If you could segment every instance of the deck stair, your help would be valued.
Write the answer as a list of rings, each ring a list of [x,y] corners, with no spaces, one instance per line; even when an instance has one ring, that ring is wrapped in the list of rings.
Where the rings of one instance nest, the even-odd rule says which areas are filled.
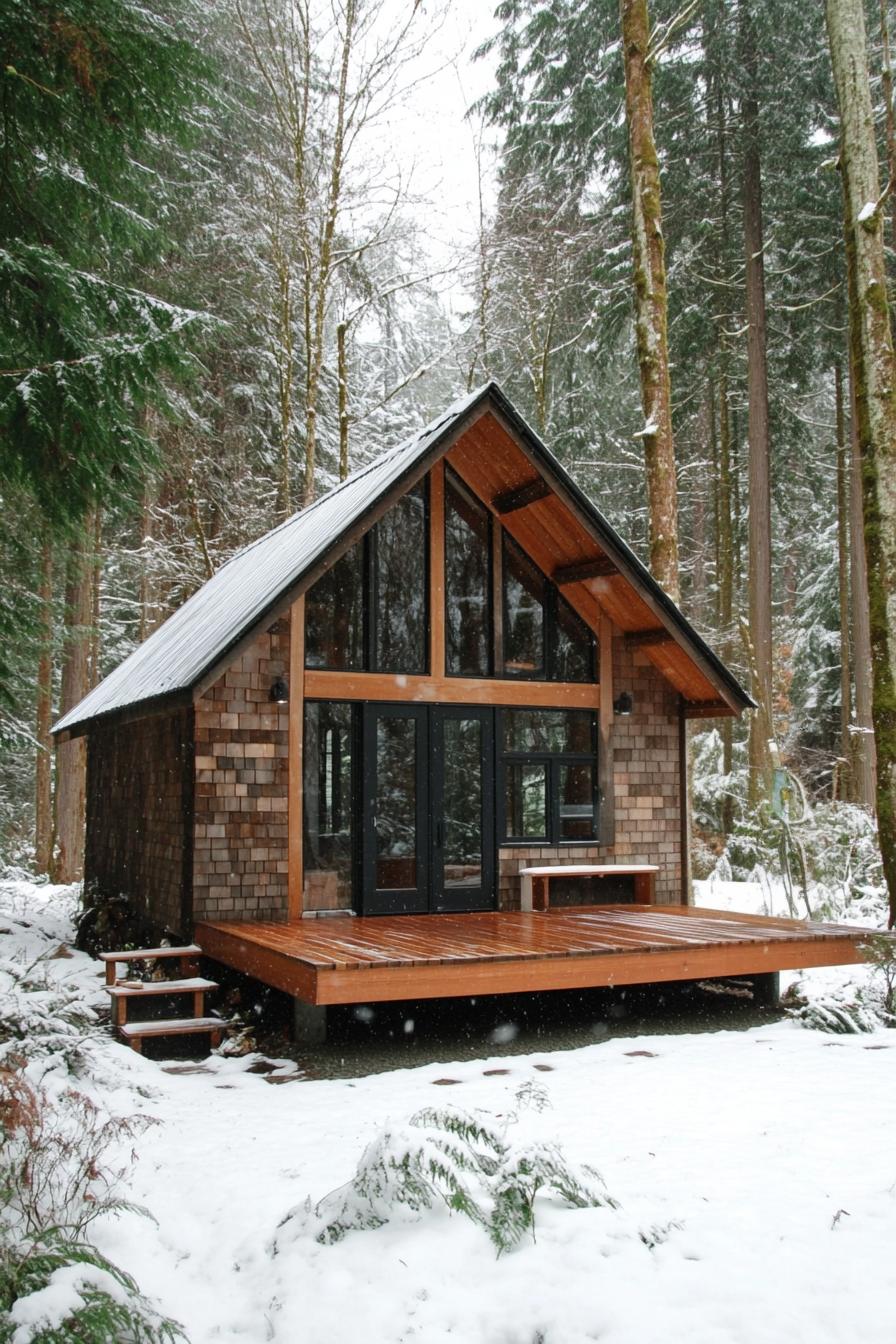
[[[181,947],[165,947],[104,952],[99,955],[106,968],[106,990],[112,1001],[114,1026],[122,1038],[137,1052],[141,1053],[144,1037],[177,1036],[209,1033],[212,1047],[219,1045],[223,1035],[224,1025],[221,1019],[205,1016],[205,994],[219,987],[216,982],[198,976],[198,962],[203,950],[196,944]],[[158,996],[191,996],[193,1017],[127,1022],[128,1004],[135,999],[140,1000]],[[156,980],[117,978],[118,965],[178,959],[180,978]]]

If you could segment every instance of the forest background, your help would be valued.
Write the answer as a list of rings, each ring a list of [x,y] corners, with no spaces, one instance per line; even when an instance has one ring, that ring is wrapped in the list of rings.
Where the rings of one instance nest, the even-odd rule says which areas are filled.
[[[388,136],[412,92],[453,55],[435,5],[364,0],[148,0],[0,0],[2,126],[0,208],[0,856],[67,880],[80,875],[84,745],[67,743],[54,763],[49,727],[238,549],[443,409],[458,394],[494,376],[624,537],[646,558],[651,554],[644,449],[654,427],[643,412],[633,300],[631,180],[620,6],[607,0],[500,0],[483,51],[489,88],[469,111],[470,153],[481,191],[453,247],[436,237],[458,203],[413,175],[413,142],[427,124]],[[874,811],[871,661],[857,419],[853,409],[838,112],[822,7],[789,0],[653,0],[647,57],[662,203],[672,424],[676,454],[680,601],[687,616],[756,693],[756,651],[769,631],[770,677],[763,704],[784,758],[829,822],[856,843],[855,805]],[[725,722],[693,742],[696,869],[707,872],[719,857],[745,876],[776,844],[743,726]],[[888,3],[865,5],[882,181],[896,179]],[[750,497],[754,521],[764,517],[769,582],[758,582]],[[889,267],[896,230],[896,196],[880,200]]]

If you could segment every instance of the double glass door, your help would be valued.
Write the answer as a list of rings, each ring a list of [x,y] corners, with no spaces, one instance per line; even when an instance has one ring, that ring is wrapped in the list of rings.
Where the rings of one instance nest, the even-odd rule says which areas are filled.
[[[495,908],[494,842],[493,713],[490,709],[394,704],[363,706],[362,914],[466,911]]]

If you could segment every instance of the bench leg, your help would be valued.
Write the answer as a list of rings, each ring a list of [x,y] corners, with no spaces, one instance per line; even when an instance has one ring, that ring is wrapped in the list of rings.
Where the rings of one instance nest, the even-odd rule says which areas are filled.
[[[655,874],[651,873],[634,874],[634,896],[637,904],[655,904]]]
[[[142,1037],[136,1036],[130,1038],[130,1044],[132,1049],[138,1054],[142,1054],[143,1048],[143,1042]]]
[[[549,878],[543,877],[532,877],[532,907],[534,911],[541,912],[547,912],[549,908]]]

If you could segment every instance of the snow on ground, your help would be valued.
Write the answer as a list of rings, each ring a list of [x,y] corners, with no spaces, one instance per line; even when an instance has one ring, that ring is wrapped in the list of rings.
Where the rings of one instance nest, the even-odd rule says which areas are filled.
[[[212,1058],[206,1072],[170,1074],[93,1028],[89,1087],[116,1114],[142,1113],[159,1121],[141,1136],[128,1197],[147,1207],[156,1222],[129,1213],[93,1228],[101,1250],[130,1273],[166,1313],[182,1321],[191,1343],[314,1344],[456,1344],[671,1344],[890,1344],[896,1275],[896,1076],[893,1032],[831,1037],[784,1021],[749,1030],[613,1039],[583,1049],[422,1067],[340,1081],[293,1081],[275,1087],[248,1070],[254,1059]],[[480,1228],[441,1210],[351,1234],[333,1247],[277,1229],[284,1216],[309,1197],[313,1202],[350,1179],[363,1149],[388,1120],[402,1125],[420,1107],[448,1104],[497,1120],[515,1140],[557,1142],[571,1161],[596,1166],[620,1208],[572,1210],[538,1199],[536,1237],[498,1260]],[[0,956],[51,952],[69,938],[70,893],[20,884],[0,888]],[[97,1000],[98,966],[79,954],[52,960],[50,972]]]

